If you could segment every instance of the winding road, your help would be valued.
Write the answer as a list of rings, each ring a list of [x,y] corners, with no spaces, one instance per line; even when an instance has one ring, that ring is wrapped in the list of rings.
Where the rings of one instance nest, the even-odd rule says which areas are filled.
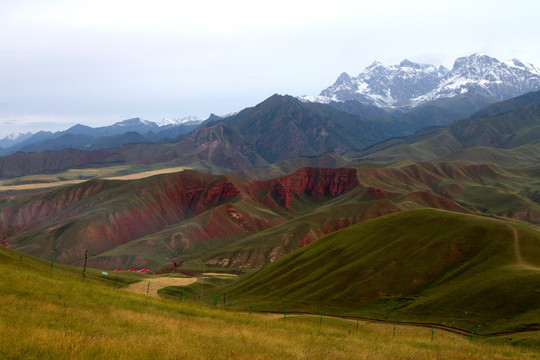
[[[516,259],[518,264],[529,269],[538,270],[540,270],[540,267],[534,266],[524,261],[521,252],[519,234],[516,228],[510,225],[506,225],[513,231],[514,239],[514,246]]]

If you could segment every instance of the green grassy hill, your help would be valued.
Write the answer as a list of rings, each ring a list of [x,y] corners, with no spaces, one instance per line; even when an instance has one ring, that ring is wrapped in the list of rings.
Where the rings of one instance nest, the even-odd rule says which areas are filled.
[[[226,289],[229,299],[239,305],[254,301],[260,309],[286,308],[292,310],[334,313],[410,321],[436,322],[477,332],[519,330],[540,328],[540,232],[518,223],[497,219],[430,209],[421,209],[402,212],[382,217],[349,227],[325,237],[265,267]]]
[[[152,280],[148,275],[122,275],[116,287],[97,270],[88,268],[86,280],[82,281],[80,268],[54,264],[52,271],[47,262],[24,255],[21,262],[20,254],[0,246],[0,358],[5,359],[191,359],[218,359],[223,358],[246,359],[342,359],[359,358],[381,359],[438,357],[460,359],[534,359],[539,337],[534,334],[514,335],[513,347],[505,336],[487,340],[479,338],[472,341],[467,337],[438,330],[433,335],[431,329],[400,325],[394,335],[392,326],[362,321],[358,324],[353,320],[326,318],[321,322],[318,316],[288,316],[285,322],[281,316],[232,311],[208,307],[192,301],[176,301],[150,298],[125,291],[119,287],[137,280]]]
[[[192,301],[164,300],[133,294],[118,287],[137,280],[152,280],[151,275],[122,275],[116,287],[97,270],[88,268],[86,280],[81,279],[81,268],[54,265],[52,270],[47,262],[24,255],[21,262],[20,254],[0,246],[0,359],[219,359],[223,358],[246,359],[337,359],[368,358],[377,360],[403,358],[410,359],[428,358],[477,359],[536,359],[540,336],[535,333],[513,335],[512,343],[504,336],[487,339],[463,336],[436,329],[399,325],[394,333],[392,325],[327,317],[288,315],[285,321],[281,315],[229,311],[219,308],[208,307]]]

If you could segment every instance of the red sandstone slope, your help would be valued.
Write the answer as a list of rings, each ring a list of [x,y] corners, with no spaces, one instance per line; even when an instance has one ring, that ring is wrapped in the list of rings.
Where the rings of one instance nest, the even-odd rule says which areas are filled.
[[[56,257],[57,261],[80,264],[86,248],[90,251],[92,264],[106,267],[163,265],[164,259],[173,256],[204,258],[218,263],[239,266],[260,266],[334,231],[366,219],[410,208],[431,207],[463,212],[483,210],[495,203],[490,213],[533,221],[540,218],[540,207],[516,186],[528,185],[523,175],[490,166],[420,163],[405,162],[386,167],[369,166],[353,169],[302,168],[291,174],[271,180],[255,181],[188,171],[133,181],[92,181],[55,191],[8,201],[0,201],[0,240],[3,244],[45,258]]]
[[[340,195],[357,186],[356,169],[302,169],[292,174],[275,180],[253,182],[221,176],[215,176],[189,171],[134,181],[93,181],[48,193],[0,203],[1,239],[3,244],[43,257],[56,257],[58,261],[71,262],[78,259],[87,248],[93,256],[116,247],[180,224],[188,219],[198,218],[200,222],[186,233],[190,241],[213,241],[217,239],[232,238],[259,231],[282,222],[294,215],[294,208],[315,206],[326,199]],[[179,240],[177,236],[171,238],[171,243]]]

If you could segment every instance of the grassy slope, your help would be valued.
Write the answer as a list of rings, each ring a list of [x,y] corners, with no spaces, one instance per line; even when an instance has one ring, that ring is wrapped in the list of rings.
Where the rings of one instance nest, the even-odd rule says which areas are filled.
[[[540,136],[540,104],[532,103],[519,108],[508,107],[508,112],[501,112],[496,108],[492,111],[487,111],[484,118],[473,118],[455,122],[447,128],[434,132],[421,132],[412,137],[397,141],[393,140],[389,141],[387,146],[383,143],[372,149],[368,149],[363,153],[364,158],[379,161],[391,161],[409,159],[420,161],[430,161],[442,157],[454,158],[461,161],[484,162],[500,161],[499,165],[508,166],[530,165],[537,163],[540,159],[538,155],[538,140]],[[481,148],[480,154],[476,150],[477,146]],[[492,148],[488,152],[485,147]],[[452,155],[457,151],[459,155]]]
[[[540,258],[540,233],[516,223],[475,216],[428,209],[407,211],[379,218],[355,225],[330,235],[285,257],[248,277],[227,289],[228,296],[239,304],[252,301],[262,308],[276,308],[279,304],[290,309],[320,311],[414,321],[438,321],[451,326],[463,327],[478,332],[523,329],[540,326],[540,311],[536,306],[540,299]],[[511,227],[516,228],[519,234],[524,259],[530,266],[519,264],[514,249],[514,239]]]
[[[468,338],[436,330],[432,341],[431,329],[398,326],[394,339],[392,326],[361,321],[357,331],[355,321],[326,318],[321,324],[319,317],[288,316],[286,322],[279,316],[241,313],[209,308],[192,302],[176,302],[144,297],[113,288],[98,277],[81,281],[80,269],[60,266],[50,270],[46,262],[26,256],[19,263],[19,254],[0,246],[0,359],[88,359],[92,358],[137,359],[209,359],[224,358],[247,359],[346,359],[355,358],[388,359],[448,358],[459,359],[536,359],[536,334],[514,336],[516,346],[510,346],[506,337],[488,340],[479,339],[471,342]]]
[[[382,200],[378,201],[331,206],[322,206],[312,213],[298,217],[282,224],[246,237],[233,243],[210,252],[203,255],[207,259],[217,258],[221,256],[229,256],[249,252],[251,257],[257,252],[274,250],[282,247],[280,253],[288,253],[295,250],[302,245],[302,240],[310,242],[319,238],[321,234],[336,231],[339,226],[343,227],[371,218],[399,211],[399,208],[389,201]]]

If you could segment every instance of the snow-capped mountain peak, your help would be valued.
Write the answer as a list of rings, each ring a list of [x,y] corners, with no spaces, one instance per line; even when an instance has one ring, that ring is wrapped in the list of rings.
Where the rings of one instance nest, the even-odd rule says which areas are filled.
[[[124,120],[116,123],[111,126],[115,126],[117,127],[138,126],[151,126],[151,127],[156,125],[157,124],[151,121],[138,118],[132,118],[130,119]]]
[[[399,106],[406,105],[411,97],[415,97],[425,93],[434,87],[448,71],[443,67],[438,68],[432,65],[416,63],[409,60],[404,60],[398,65],[386,66],[376,60],[356,77],[351,77],[346,73],[342,73],[332,86],[322,91],[320,95],[328,100],[320,102],[354,100],[379,106]],[[308,100],[307,96],[304,100]]]
[[[535,74],[540,75],[540,71],[537,67],[532,64],[522,63],[519,59],[515,59],[508,60],[504,63],[510,67],[516,68],[521,70],[530,72]]]
[[[540,89],[540,70],[533,65],[524,63],[517,59],[502,62],[492,57],[482,54],[475,54],[456,59],[451,71],[444,67],[418,63],[405,59],[399,65],[386,66],[376,60],[356,77],[351,77],[346,73],[342,73],[333,85],[322,91],[319,96],[305,96],[300,98],[304,101],[311,101],[322,102],[356,100],[365,103],[382,107],[391,107],[414,106],[434,99],[452,97],[471,92],[490,96],[498,100],[504,100],[531,91]]]
[[[516,59],[508,61],[502,62],[495,58],[480,54],[474,54],[467,57],[461,57],[456,60],[451,71],[432,91],[412,100],[412,104],[418,104],[423,102],[440,98],[447,98],[470,92],[474,92],[492,97],[498,100],[503,100],[520,95],[524,93],[540,89],[540,74],[533,65],[525,64]]]
[[[6,136],[1,140],[16,141],[21,138],[31,136],[31,133],[29,132],[25,133],[13,133]]]
[[[8,135],[1,139],[0,140],[0,148],[7,148],[14,145],[22,142],[28,139],[32,136],[32,132],[29,132],[25,133],[13,133]]]
[[[200,123],[204,121],[199,118],[194,116],[186,116],[188,117],[170,119],[172,118],[164,118],[161,120],[156,122],[160,127],[167,126],[174,126],[187,123],[191,124]]]

